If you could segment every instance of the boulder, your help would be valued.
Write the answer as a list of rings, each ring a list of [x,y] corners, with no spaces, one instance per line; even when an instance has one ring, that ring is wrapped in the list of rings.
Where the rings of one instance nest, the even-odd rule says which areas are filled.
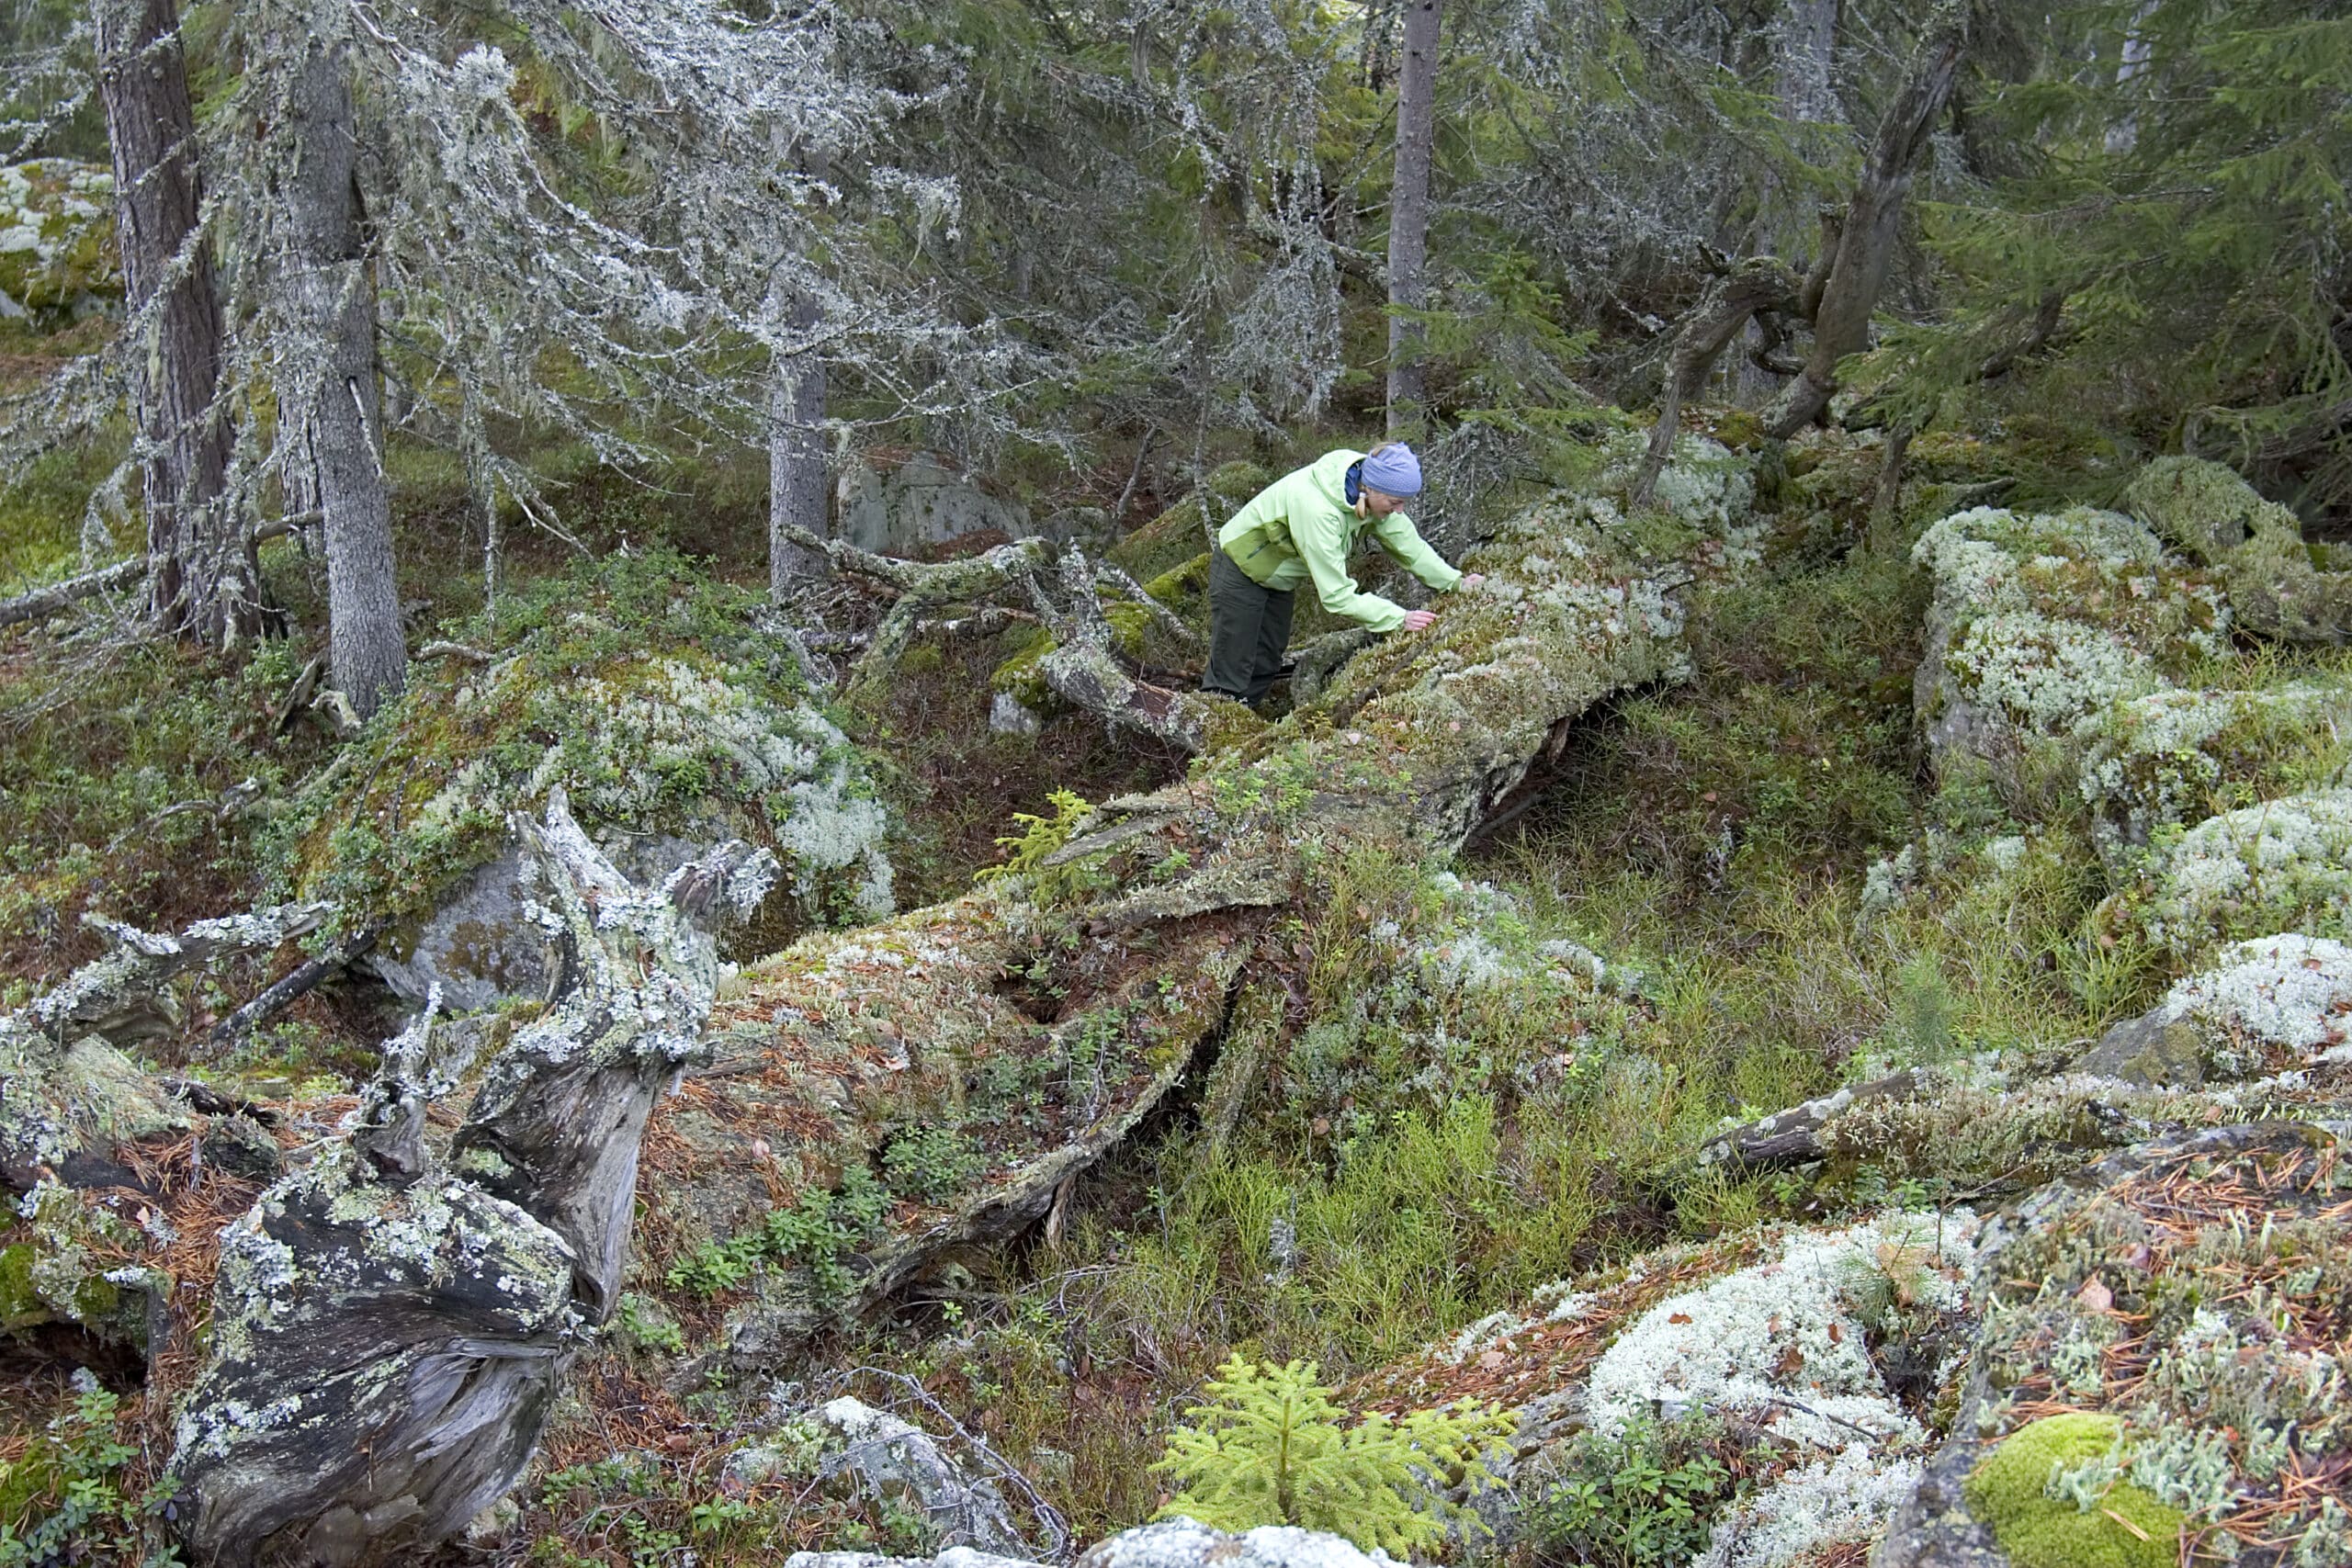
[[[2122,503],[2193,558],[2219,570],[2240,624],[2259,636],[2297,643],[2338,643],[2352,636],[2352,572],[2322,570],[2303,538],[2300,521],[2290,510],[2263,498],[2235,472],[2216,462],[2176,455],[2156,459],[2143,468],[2124,493]]]
[[[1367,1553],[1340,1537],[1291,1527],[1261,1527],[1232,1535],[1181,1517],[1125,1531],[1099,1542],[1077,1559],[1076,1568],[1384,1568],[1393,1561],[1377,1551]],[[1038,1568],[1042,1566],[956,1547],[929,1559],[895,1558],[859,1552],[797,1551],[786,1560],[786,1568]]]
[[[2221,942],[2251,938],[2264,932],[2298,931],[2330,940],[2346,937],[2352,916],[2352,790],[2339,787],[2270,800],[2210,818],[2138,863],[2130,877],[2100,907],[2097,916],[2109,932],[2127,932],[2151,946],[2193,963]]]
[[[889,556],[920,555],[925,548],[978,534],[998,533],[1012,539],[1037,533],[1025,506],[992,493],[941,454],[917,453],[886,475],[854,456],[843,465],[836,487],[835,536],[860,548]]]
[[[2352,1025],[2352,950],[2340,942],[2290,932],[2233,944],[2218,953],[2213,966],[2174,984],[2163,1003],[2140,1017],[2117,1025],[2075,1064],[2077,1069],[2145,1086],[2199,1087],[2209,1079],[2240,1079],[2274,1067],[2290,1070],[2323,1060],[2341,1060]]]
[[[786,1475],[807,1477],[843,1499],[894,1507],[922,1521],[933,1546],[963,1551],[968,1568],[1031,1556],[993,1480],[969,1476],[940,1441],[911,1423],[851,1397],[841,1396],[786,1421],[780,1440],[750,1444],[729,1457],[724,1472],[729,1480],[750,1488]],[[802,1554],[846,1557],[857,1554]]]
[[[114,179],[107,166],[52,157],[0,167],[0,317],[33,317],[53,323],[76,319],[121,296],[122,281],[113,233]]]
[[[2196,1557],[2260,1567],[2352,1561],[2352,1520],[2344,1498],[2352,1450],[2335,1349],[2348,1325],[2341,1280],[2352,1250],[2339,1219],[2344,1122],[2263,1122],[2161,1137],[2045,1188],[1988,1226],[1973,1277],[1983,1308],[1951,1434],[1900,1506],[1873,1563],[1879,1568],[2053,1568],[2077,1563],[2154,1568]]]

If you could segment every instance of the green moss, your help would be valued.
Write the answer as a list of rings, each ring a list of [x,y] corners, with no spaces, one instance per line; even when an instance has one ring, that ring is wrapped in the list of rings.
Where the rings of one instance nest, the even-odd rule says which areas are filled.
[[[2173,1568],[2185,1516],[2136,1485],[2118,1481],[2089,1511],[2049,1495],[2046,1489],[2053,1472],[2098,1461],[2116,1448],[2123,1425],[2113,1416],[2078,1413],[2047,1417],[2026,1426],[2001,1443],[1970,1475],[1964,1488],[1971,1508],[1988,1524],[2017,1568]]]
[[[1109,559],[1140,581],[1150,582],[1200,555],[1213,527],[1219,526],[1275,477],[1258,464],[1238,461],[1226,463],[1214,469],[1200,487],[1149,523],[1129,534],[1108,552]]]
[[[21,1243],[0,1249],[0,1331],[11,1331],[48,1321],[52,1314],[36,1292],[31,1277],[36,1249],[28,1243]]]

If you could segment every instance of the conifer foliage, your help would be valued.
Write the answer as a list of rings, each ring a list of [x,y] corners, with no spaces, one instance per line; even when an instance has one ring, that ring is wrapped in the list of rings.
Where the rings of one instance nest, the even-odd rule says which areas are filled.
[[[1476,1526],[1476,1515],[1446,1499],[1451,1488],[1498,1483],[1488,1466],[1513,1423],[1502,1411],[1466,1400],[1451,1410],[1415,1412],[1398,1422],[1375,1412],[1352,1427],[1313,1362],[1250,1363],[1236,1356],[1205,1386],[1211,1402],[1187,1410],[1188,1425],[1171,1432],[1167,1453],[1158,1466],[1182,1485],[1160,1517],[1185,1516],[1217,1529],[1238,1531],[1263,1525],[1298,1526],[1344,1535],[1363,1546],[1400,1555],[1442,1542],[1452,1520]]]

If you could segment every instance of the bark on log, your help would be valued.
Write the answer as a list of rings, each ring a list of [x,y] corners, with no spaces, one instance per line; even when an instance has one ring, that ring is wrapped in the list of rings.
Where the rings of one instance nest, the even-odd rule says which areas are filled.
[[[0,628],[46,618],[85,599],[126,588],[139,582],[147,571],[148,562],[144,558],[134,558],[0,601]]]
[[[1843,1089],[1708,1139],[1697,1156],[1700,1165],[1727,1164],[1743,1170],[1777,1169],[1810,1163],[1826,1156],[1819,1135],[1828,1121],[1860,1102],[1883,1099],[1906,1099],[1918,1091],[1918,1075],[1906,1069],[1889,1077]]]
[[[433,1009],[390,1045],[348,1141],[269,1189],[224,1235],[209,1359],[176,1425],[173,1467],[197,1500],[191,1536],[200,1553],[232,1568],[278,1556],[329,1566],[404,1562],[452,1535],[510,1485],[529,1456],[581,1327],[605,1318],[621,1267],[645,1116],[661,1087],[697,1059],[718,972],[714,948],[691,917],[715,897],[741,897],[774,863],[731,841],[649,894],[628,884],[571,821],[559,791],[543,823],[515,822],[532,863],[548,882],[546,919],[564,946],[565,993],[551,1013],[523,1030],[493,1063],[442,1168],[422,1141],[424,1108],[435,1092],[425,1056]]]
[[[174,0],[98,0],[92,9],[100,86],[114,167],[119,231],[131,330],[147,335],[151,346],[131,355],[132,395],[142,456],[151,615],[163,627],[215,646],[258,633],[264,623],[256,554],[225,503],[232,432],[216,406],[224,347],[224,330],[209,247],[199,225],[202,197],[191,98]]]
[[[1778,440],[1791,436],[1818,415],[1837,388],[1837,367],[1842,359],[1868,346],[1870,320],[1891,267],[1902,215],[1915,172],[1957,81],[1965,39],[1965,10],[1949,3],[1935,14],[1903,88],[1886,111],[1850,197],[1814,319],[1815,341],[1803,373],[1784,389],[1766,414],[1767,434]]]

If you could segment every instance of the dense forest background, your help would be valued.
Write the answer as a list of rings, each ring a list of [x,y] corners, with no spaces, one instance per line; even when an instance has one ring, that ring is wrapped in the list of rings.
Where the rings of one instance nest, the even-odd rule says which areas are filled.
[[[2214,995],[2229,942],[2292,938],[2312,1019],[2352,1010],[2345,643],[2352,634],[2352,17],[2279,0],[1263,2],[6,0],[0,44],[0,1562],[748,1562],[783,1550],[980,1551],[1053,1562],[1170,1509],[1221,1527],[1308,1523],[1404,1559],[1838,1568],[1866,1560],[1946,1438],[2026,1420],[2120,1420],[2053,1436],[2108,1562],[2219,1561],[2352,1562],[2352,1449],[2314,1415],[2352,1324],[2331,1165],[2283,1155],[2210,1235],[2288,1224],[2306,1256],[2115,1238],[2040,1260],[2092,1327],[1984,1309],[2022,1264],[1968,1281],[1977,1219],[2102,1157],[2120,1204],[2178,1193],[2159,1132],[2342,1115],[2331,1022],[2185,1046],[2199,1081],[2121,1063]],[[1287,468],[1393,435],[1423,454],[1422,533],[1501,585],[1386,643],[1302,605],[1295,672],[1262,716],[1198,696],[1210,532]],[[2242,1354],[2307,1355],[2234,1406],[2107,1326],[2125,1276],[2232,1275]],[[1752,1382],[1685,1401],[1609,1390],[1603,1348],[1659,1322],[1772,1325]],[[2165,869],[2207,826],[2278,803],[2228,885]],[[1236,1477],[1266,1422],[1325,1444],[1276,1495]],[[1823,1292],[1818,1325],[1778,1297],[1668,1298],[1775,1267]],[[472,1381],[431,1412],[369,1403],[456,1358]],[[2073,1536],[2035,1548],[1971,1492],[2007,1562],[2091,1562]],[[521,1282],[478,1322],[450,1275]],[[409,1224],[464,1254],[401,1274]],[[282,1388],[324,1424],[272,1420]]]

